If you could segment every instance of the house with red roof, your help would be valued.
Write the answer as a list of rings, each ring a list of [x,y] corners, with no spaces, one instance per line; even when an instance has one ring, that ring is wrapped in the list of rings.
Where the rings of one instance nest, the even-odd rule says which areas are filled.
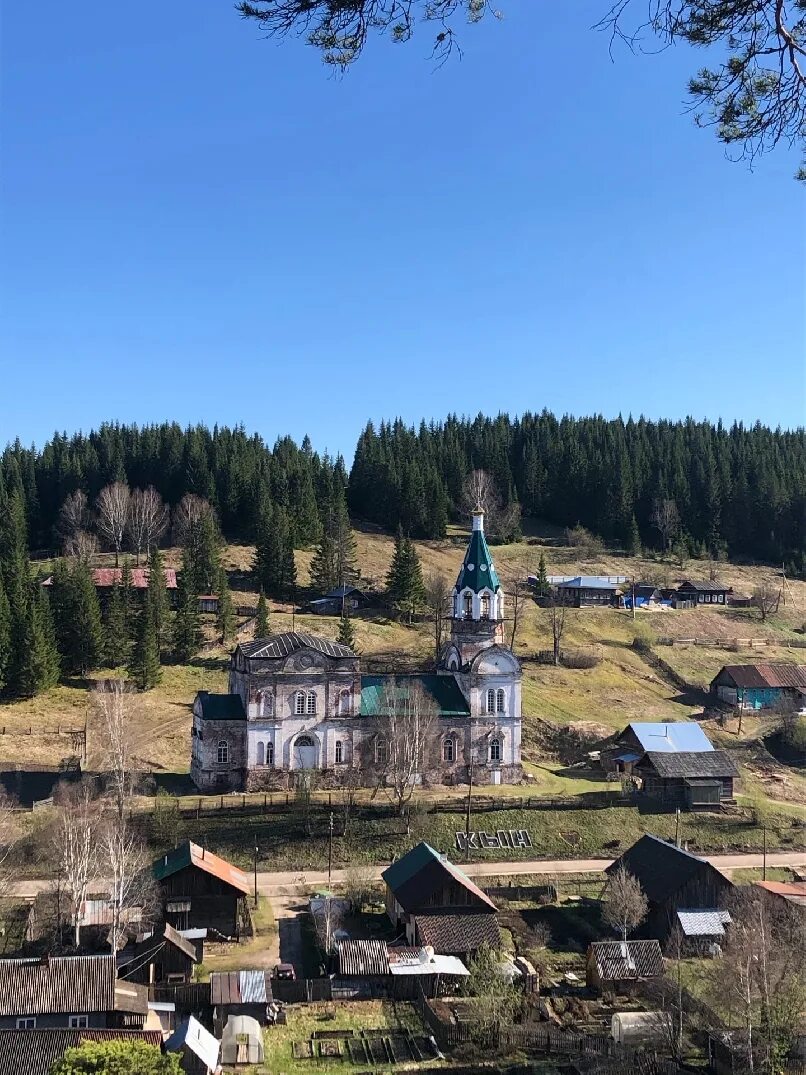
[[[155,861],[152,866],[152,871],[159,890],[165,921],[178,930],[205,928],[215,931],[225,938],[238,938],[243,922],[248,920],[247,897],[250,891],[249,879],[245,873],[224,859],[201,846],[187,840]]]

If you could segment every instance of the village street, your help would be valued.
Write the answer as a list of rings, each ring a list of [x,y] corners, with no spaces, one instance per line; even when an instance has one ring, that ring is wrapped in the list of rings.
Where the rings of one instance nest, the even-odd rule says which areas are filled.
[[[548,876],[589,873],[600,873],[612,863],[612,859],[563,859],[552,860],[508,861],[457,863],[466,874],[474,878],[515,876]],[[327,886],[328,881],[327,871],[295,872],[261,872],[257,876],[259,892],[271,896],[287,896]],[[762,869],[765,857],[760,853],[701,856],[727,875],[735,869]],[[766,867],[806,867],[806,848],[798,851],[771,852],[766,855]],[[46,891],[53,883],[47,879],[28,879],[8,885],[9,894],[20,897],[33,897],[39,892]],[[333,869],[331,879],[333,884],[343,884],[349,875],[346,869]],[[367,866],[367,875],[378,881],[386,865]]]

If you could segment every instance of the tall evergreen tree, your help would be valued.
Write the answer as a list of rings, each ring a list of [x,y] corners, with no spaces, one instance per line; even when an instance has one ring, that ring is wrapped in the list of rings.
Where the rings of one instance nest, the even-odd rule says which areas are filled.
[[[536,586],[536,591],[539,596],[547,596],[549,592],[550,588],[547,574],[545,556],[541,550],[539,559]]]
[[[198,594],[193,591],[194,577],[192,572],[183,568],[179,577],[177,610],[174,621],[173,643],[174,657],[181,662],[186,662],[196,653],[201,643],[202,637],[198,604]]]
[[[97,666],[102,656],[102,626],[100,604],[91,569],[85,561],[76,559],[69,564],[63,561],[58,564],[53,575],[54,606],[56,630],[64,671],[69,674],[83,675]]]
[[[106,611],[103,636],[103,658],[105,663],[112,668],[125,666],[129,659],[132,642],[130,632],[130,627],[123,587],[119,581],[113,585]]]
[[[6,595],[2,577],[0,577],[0,693],[2,693],[7,684],[11,670],[13,654],[12,638],[11,634],[12,626],[11,607]]]
[[[27,612],[24,628],[22,651],[22,660],[19,673],[19,691],[23,696],[31,697],[56,685],[58,681],[60,664],[54,628],[47,593],[43,587],[38,587],[36,594],[31,594],[27,603]]]
[[[629,550],[632,556],[638,557],[642,555],[642,546],[640,534],[637,521],[634,512],[631,519],[630,530]]]
[[[259,595],[256,612],[254,632],[254,639],[266,638],[270,632],[270,628],[267,604],[264,592],[261,587]]]
[[[158,643],[161,647],[165,643],[168,630],[169,603],[164,568],[161,554],[159,549],[155,544],[149,553],[148,566],[148,593],[149,605],[153,619]]]
[[[235,635],[235,618],[226,571],[221,567],[219,571],[219,581],[217,589],[218,603],[217,622],[217,628],[220,633],[223,642],[229,641]]]
[[[160,660],[160,650],[153,611],[150,605],[150,597],[146,589],[145,598],[137,619],[135,640],[129,663],[129,671],[132,679],[138,688],[143,691],[151,689],[160,682],[162,675]]]
[[[291,534],[287,513],[283,507],[270,508],[266,507],[261,517],[253,569],[258,583],[267,594],[282,600],[287,599],[293,595],[296,585],[296,571]]]
[[[340,619],[337,639],[339,643],[349,648],[355,653],[357,653],[355,635],[351,620],[348,616],[344,615]]]
[[[198,519],[189,529],[184,549],[188,555],[183,557],[184,570],[190,570],[193,576],[192,587],[197,594],[214,594],[217,585],[220,562],[220,553],[221,541],[216,520],[211,510],[202,513]]]
[[[406,614],[409,624],[414,614],[426,604],[426,591],[420,561],[413,542],[399,530],[396,540],[394,554],[387,581],[387,591],[395,606]]]

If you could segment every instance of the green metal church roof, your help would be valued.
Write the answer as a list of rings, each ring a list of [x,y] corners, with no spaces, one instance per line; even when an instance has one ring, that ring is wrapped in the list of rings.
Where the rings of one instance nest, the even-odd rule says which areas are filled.
[[[361,676],[361,716],[380,716],[389,714],[391,696],[406,698],[414,685],[420,687],[428,699],[434,704],[439,716],[446,717],[462,717],[469,716],[469,706],[455,678],[451,675],[419,674],[413,675]]]
[[[488,588],[495,593],[500,587],[500,582],[494,567],[491,555],[482,529],[473,529],[468,547],[456,584],[457,592],[469,588],[476,593]]]

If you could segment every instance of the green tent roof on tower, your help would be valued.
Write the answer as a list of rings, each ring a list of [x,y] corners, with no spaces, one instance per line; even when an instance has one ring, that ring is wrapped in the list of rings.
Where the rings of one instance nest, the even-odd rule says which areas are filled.
[[[470,542],[456,584],[456,590],[461,591],[468,588],[477,594],[486,588],[496,593],[501,587],[483,531],[483,513],[479,512],[473,514],[473,529]]]

